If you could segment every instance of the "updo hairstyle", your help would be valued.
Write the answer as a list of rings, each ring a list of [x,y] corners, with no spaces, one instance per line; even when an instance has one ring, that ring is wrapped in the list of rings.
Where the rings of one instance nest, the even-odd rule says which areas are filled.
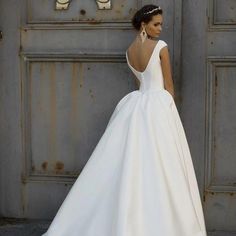
[[[163,13],[162,9],[158,6],[150,4],[151,5],[146,5],[144,6],[139,10],[135,13],[132,19],[132,24],[135,29],[139,31],[141,27],[141,22],[143,22],[147,23],[152,20],[152,16],[156,15],[161,14]]]

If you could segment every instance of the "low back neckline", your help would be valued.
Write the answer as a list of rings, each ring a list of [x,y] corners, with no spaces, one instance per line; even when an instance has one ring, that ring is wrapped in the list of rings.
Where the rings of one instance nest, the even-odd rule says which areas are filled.
[[[126,59],[129,66],[136,72],[140,74],[144,74],[149,66],[150,64],[155,51],[160,40],[158,40],[158,41],[154,47],[149,59],[147,64],[144,70],[143,71],[139,71],[134,68],[130,63],[128,58],[128,54],[127,51],[129,50],[126,50]]]

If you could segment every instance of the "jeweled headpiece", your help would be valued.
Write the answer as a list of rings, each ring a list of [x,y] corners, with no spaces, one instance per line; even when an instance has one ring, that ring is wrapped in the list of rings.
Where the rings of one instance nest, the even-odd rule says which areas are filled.
[[[158,10],[161,10],[161,7],[159,5],[158,7],[153,9],[149,11],[144,13],[145,14],[150,14]]]

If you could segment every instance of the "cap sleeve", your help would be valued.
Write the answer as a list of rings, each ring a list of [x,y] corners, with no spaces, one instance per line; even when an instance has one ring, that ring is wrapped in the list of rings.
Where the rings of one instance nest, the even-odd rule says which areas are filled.
[[[160,49],[161,49],[166,46],[168,46],[166,42],[164,40],[160,40]]]
[[[159,53],[158,51],[159,56],[159,60],[161,60],[160,53],[161,49],[166,46],[168,46],[166,42],[162,40],[160,40],[159,45]]]

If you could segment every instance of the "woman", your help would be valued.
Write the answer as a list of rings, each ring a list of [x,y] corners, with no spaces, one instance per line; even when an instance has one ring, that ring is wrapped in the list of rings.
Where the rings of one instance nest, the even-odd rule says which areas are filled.
[[[138,30],[137,36],[126,52],[127,64],[136,76],[140,84],[139,89],[129,93],[119,101],[109,121],[105,131],[80,175],[73,186],[49,228],[43,236],[206,236],[205,224],[198,187],[189,149],[185,134],[174,100],[174,91],[167,45],[163,40],[158,39],[162,29],[162,9],[154,5],[146,5],[136,12],[132,21],[134,28]]]

